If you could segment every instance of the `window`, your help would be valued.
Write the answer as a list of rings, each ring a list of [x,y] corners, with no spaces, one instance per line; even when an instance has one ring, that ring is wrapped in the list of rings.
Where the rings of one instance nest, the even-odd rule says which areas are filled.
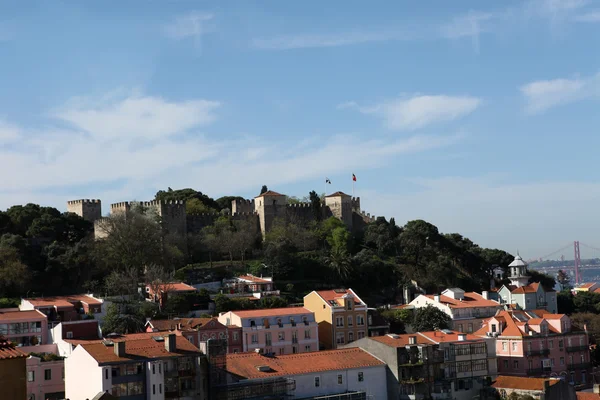
[[[271,333],[269,332],[267,333],[265,333],[265,342],[267,346],[270,346],[272,344],[272,340]],[[280,341],[281,339],[281,332],[279,335]]]
[[[72,339],[73,337],[73,332],[70,331],[66,333],[66,338],[68,339]]]
[[[359,331],[358,334],[358,339],[361,339],[365,337],[365,332],[363,331]]]
[[[250,325],[251,327],[255,327],[256,325],[254,320],[250,320]]]
[[[158,365],[158,371],[160,375],[162,372],[162,365],[160,362]]]
[[[258,334],[252,334],[251,339],[251,343],[258,343]]]
[[[53,379],[51,377],[51,369],[45,369],[44,373],[45,379],[45,380],[49,380]]]
[[[320,377],[316,377],[314,378],[315,386],[316,387],[320,387]]]
[[[463,326],[462,324],[458,324],[457,329],[460,333],[461,332],[463,331]]]
[[[551,367],[554,367],[555,365],[555,360],[553,357],[551,360],[550,358]]]
[[[517,369],[519,368],[519,364],[518,360],[514,360],[513,363],[513,369]]]
[[[279,337],[279,341],[284,341],[285,339],[285,332],[279,332],[278,337]]]
[[[304,338],[306,339],[310,339],[311,337],[311,331],[309,330],[305,330]]]
[[[553,341],[554,340],[550,340],[549,339],[548,344],[549,349],[553,349],[554,348]]]
[[[234,332],[233,335],[233,339],[234,341],[238,341],[239,339],[239,334],[238,332]]]
[[[343,327],[344,325],[344,321],[343,317],[336,317],[336,326],[339,327]]]
[[[159,384],[159,394],[162,394],[162,384]]]
[[[336,334],[336,343],[339,344],[344,344],[345,342],[345,340],[344,333],[342,332]]]
[[[496,324],[492,324],[491,326],[491,330],[492,332],[496,332]]]
[[[310,345],[306,345],[305,348],[305,352],[309,352],[311,351],[311,347]]]
[[[563,366],[564,366],[565,362],[564,357],[560,357],[560,365]]]
[[[282,319],[278,318],[280,319],[277,319],[277,323],[280,328],[283,327]]]
[[[152,364],[152,374],[155,374],[155,364]]]
[[[531,351],[532,349],[532,342],[530,341],[528,341],[527,344],[528,351]]]
[[[352,342],[353,340],[354,342],[354,334],[353,332],[349,332],[348,335],[348,343]]]
[[[268,319],[266,318],[264,319],[263,320],[263,324],[265,328],[270,328],[270,323]]]
[[[581,371],[581,382],[582,384],[586,384],[586,371]]]
[[[337,378],[338,384],[339,385],[343,384],[343,375],[339,374],[338,374]]]
[[[363,315],[357,315],[356,318],[356,322],[358,326],[364,326],[365,324],[365,320]]]
[[[108,379],[108,375],[109,369],[107,368],[104,370],[105,374],[105,379]]]
[[[294,327],[296,326],[296,323],[293,317],[290,317],[290,322],[293,328]]]
[[[559,349],[561,349],[561,351],[564,347],[564,343],[562,339],[560,339],[559,342]]]
[[[502,351],[507,351],[507,343],[508,342],[504,341],[502,343]]]
[[[582,364],[585,363],[585,355],[583,354],[581,354],[581,362]]]
[[[226,318],[226,324],[227,326],[231,325],[231,321],[230,318]]]
[[[347,306],[347,310],[352,310],[352,304],[353,300],[349,299],[347,301],[346,299]]]
[[[359,382],[363,382],[364,380],[364,376],[363,372],[358,372],[358,380]]]
[[[279,354],[282,355],[284,354],[284,348],[280,348],[279,350]]]
[[[528,360],[528,368],[529,370],[533,369],[533,364],[532,360]]]
[[[35,380],[35,372],[33,371],[28,371],[27,374],[27,381],[30,382],[34,382]]]
[[[469,323],[467,329],[467,333],[472,333],[473,331],[473,324],[471,323]]]
[[[353,326],[353,318],[352,316],[348,316],[347,319],[347,324],[349,327]]]
[[[582,346],[584,345],[584,339],[583,337],[579,337],[579,341],[581,347]]]
[[[155,384],[152,385],[152,390],[154,396],[156,393],[156,389]]]
[[[504,360],[503,365],[505,370],[506,370],[510,367],[509,366],[508,360]]]
[[[517,343],[518,342],[514,341],[512,343],[512,351],[517,351]]]
[[[292,353],[294,354],[298,353],[298,349],[297,346],[293,346],[292,349]]]
[[[166,361],[164,364],[164,368],[165,374],[168,370],[168,364]]]

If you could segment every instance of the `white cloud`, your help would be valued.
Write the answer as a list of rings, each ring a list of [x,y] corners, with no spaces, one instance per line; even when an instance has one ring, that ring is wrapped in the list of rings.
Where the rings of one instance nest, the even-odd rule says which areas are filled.
[[[476,52],[479,52],[480,44],[479,38],[481,33],[485,32],[487,28],[483,27],[483,23],[490,20],[495,16],[491,13],[474,12],[472,11],[467,14],[456,18],[450,23],[442,26],[441,32],[443,37],[450,39],[458,39],[467,37],[472,39],[473,47]]]
[[[492,177],[465,178],[461,177],[444,177],[436,179],[398,179],[389,183],[388,188],[405,188],[417,184],[419,190],[395,192],[360,191],[361,204],[366,211],[376,215],[394,216],[398,225],[414,219],[424,219],[434,224],[444,233],[458,232],[485,247],[498,247],[510,252],[520,249],[522,255],[527,258],[541,257],[576,240],[598,247],[597,227],[600,223],[600,216],[596,211],[600,196],[600,183],[590,182],[534,182],[512,183]],[[583,195],[572,196],[575,192]]]
[[[591,23],[600,22],[600,10],[595,10],[587,13],[578,15],[574,17],[574,20],[580,22],[589,22]]]
[[[270,38],[256,38],[251,41],[254,48],[266,50],[284,50],[306,48],[314,48],[333,47],[353,45],[375,42],[379,42],[393,40],[406,40],[414,38],[414,33],[395,31],[374,31],[370,32],[366,31],[358,32],[330,33],[322,34],[311,34],[283,35]]]
[[[186,15],[177,17],[169,24],[165,26],[164,30],[166,35],[174,39],[197,38],[207,32],[207,22],[213,20],[214,14],[202,12],[194,11]]]
[[[10,125],[11,138],[16,139],[16,148],[0,147],[0,208],[38,200],[44,204],[61,199],[55,206],[65,208],[62,202],[70,198],[90,197],[101,198],[105,203],[151,197],[158,189],[168,187],[195,187],[213,195],[239,193],[268,182],[272,185],[296,182],[357,168],[376,168],[397,155],[421,152],[451,145],[462,139],[461,135],[445,136],[418,135],[399,140],[371,140],[352,135],[330,137],[325,144],[322,139],[308,137],[299,143],[274,144],[266,138],[251,136],[225,140],[198,132],[217,117],[213,113],[219,102],[202,99],[176,102],[135,93],[126,98],[122,93],[99,98],[77,98],[50,114],[60,127],[35,131]],[[362,157],[348,157],[359,150]],[[66,129],[62,121],[70,122],[71,128]],[[62,199],[57,192],[70,193]],[[52,193],[45,199],[44,193]]]
[[[15,141],[19,138],[20,134],[20,130],[17,126],[4,121],[0,119],[0,145]]]
[[[588,78],[560,79],[535,81],[524,85],[519,88],[526,101],[526,111],[533,114],[542,112],[553,107],[567,104],[591,97],[600,95],[600,73]]]
[[[355,108],[364,114],[374,115],[383,118],[388,128],[394,130],[412,130],[419,129],[431,124],[450,121],[466,116],[476,110],[480,105],[482,101],[480,98],[469,96],[423,95],[416,95],[410,98],[402,98],[381,103],[374,106],[366,107],[360,106],[353,102],[343,103],[337,107],[342,109],[349,108]]]

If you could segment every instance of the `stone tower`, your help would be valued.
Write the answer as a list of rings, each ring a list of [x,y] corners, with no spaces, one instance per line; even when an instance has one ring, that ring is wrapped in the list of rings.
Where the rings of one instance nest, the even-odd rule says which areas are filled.
[[[527,274],[527,263],[523,261],[521,257],[517,254],[514,260],[509,266],[509,277],[511,284],[517,287],[527,286],[530,278]]]
[[[342,220],[349,230],[352,230],[353,224],[353,216],[352,218],[354,202],[352,197],[342,192],[339,191],[325,197],[325,204],[329,209],[334,217]]]
[[[101,210],[101,200],[97,199],[81,199],[79,200],[73,200],[67,202],[67,212],[75,213],[87,221],[94,222],[102,217]]]
[[[154,209],[158,216],[160,217],[162,226],[165,232],[186,236],[187,232],[187,223],[186,206],[185,201],[181,200],[169,201],[165,201],[153,200],[155,201],[143,202],[143,206],[150,209]]]
[[[254,198],[255,211],[259,217],[260,228],[263,236],[270,231],[274,221],[277,218],[286,218],[286,207],[287,197],[279,193],[272,191],[268,191]]]

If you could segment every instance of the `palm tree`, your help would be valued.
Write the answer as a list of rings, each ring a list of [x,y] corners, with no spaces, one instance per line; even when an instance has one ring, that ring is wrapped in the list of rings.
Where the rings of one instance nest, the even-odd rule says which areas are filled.
[[[342,279],[347,278],[351,270],[351,259],[349,253],[345,249],[337,247],[333,247],[330,252],[329,257],[326,258],[326,262],[333,271]]]

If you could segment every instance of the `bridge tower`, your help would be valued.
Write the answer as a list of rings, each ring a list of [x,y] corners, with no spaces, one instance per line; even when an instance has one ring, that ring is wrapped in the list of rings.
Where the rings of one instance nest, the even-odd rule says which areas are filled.
[[[580,284],[581,282],[580,269],[581,262],[579,241],[574,241],[574,257],[575,279],[575,284]]]

